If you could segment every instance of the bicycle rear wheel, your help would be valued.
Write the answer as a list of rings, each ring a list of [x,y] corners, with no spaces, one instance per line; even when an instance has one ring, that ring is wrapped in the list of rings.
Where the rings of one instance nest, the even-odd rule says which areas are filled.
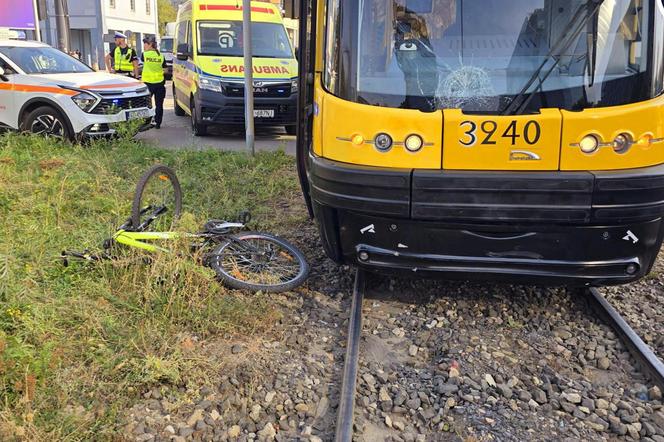
[[[146,171],[138,181],[132,205],[131,220],[134,230],[142,226],[152,225],[151,229],[157,231],[169,231],[180,216],[182,207],[182,193],[180,184],[174,171],[166,166],[162,165],[155,165]]]
[[[230,236],[215,248],[208,261],[209,265],[217,274],[224,283],[233,288],[252,291],[275,292],[289,291],[301,285],[307,278],[309,271],[309,266],[303,254],[295,246],[284,240],[275,236],[263,233],[247,232]]]

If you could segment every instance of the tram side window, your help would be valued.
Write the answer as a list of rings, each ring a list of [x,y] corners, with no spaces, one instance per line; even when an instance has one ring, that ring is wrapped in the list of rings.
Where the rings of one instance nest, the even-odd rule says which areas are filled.
[[[325,47],[325,60],[327,61],[324,76],[324,81],[326,88],[334,94],[340,96],[344,96],[339,92],[338,71],[340,62],[339,55],[341,43],[341,34],[340,29],[341,23],[339,14],[340,0],[329,0],[327,6],[326,31],[327,31]]]

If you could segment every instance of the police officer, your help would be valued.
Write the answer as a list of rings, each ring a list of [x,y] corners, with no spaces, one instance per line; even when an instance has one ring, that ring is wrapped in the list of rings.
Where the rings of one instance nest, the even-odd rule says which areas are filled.
[[[155,128],[159,129],[161,125],[163,116],[163,105],[166,94],[164,70],[167,68],[165,58],[159,51],[154,37],[147,37],[143,39],[143,52],[141,57],[143,62],[142,79],[148,88],[155,101]]]
[[[108,72],[127,76],[135,78],[139,78],[139,71],[137,54],[134,49],[128,46],[126,41],[127,36],[119,32],[116,32],[114,37],[116,46],[114,50],[105,56],[105,62]]]

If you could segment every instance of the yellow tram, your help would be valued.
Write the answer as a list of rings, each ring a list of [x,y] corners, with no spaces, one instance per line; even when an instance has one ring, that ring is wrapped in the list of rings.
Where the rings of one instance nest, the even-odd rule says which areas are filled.
[[[558,285],[607,285],[631,282],[648,274],[660,248],[664,232],[664,7],[661,0],[303,0],[301,6],[298,165],[303,190],[312,215],[317,221],[327,255],[334,260],[375,270],[388,269],[420,274]]]

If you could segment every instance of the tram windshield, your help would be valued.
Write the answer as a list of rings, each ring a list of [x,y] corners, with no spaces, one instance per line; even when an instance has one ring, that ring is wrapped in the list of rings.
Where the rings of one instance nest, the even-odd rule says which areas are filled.
[[[535,112],[542,107],[562,108],[571,110],[627,104],[652,98],[662,92],[661,76],[653,70],[653,39],[661,39],[664,29],[653,29],[663,21],[654,19],[663,9],[655,0],[328,0],[324,84],[328,91],[344,99],[371,105],[432,111],[438,109],[459,108],[469,112],[505,113],[515,109],[513,103],[519,99],[526,104],[515,113]]]

